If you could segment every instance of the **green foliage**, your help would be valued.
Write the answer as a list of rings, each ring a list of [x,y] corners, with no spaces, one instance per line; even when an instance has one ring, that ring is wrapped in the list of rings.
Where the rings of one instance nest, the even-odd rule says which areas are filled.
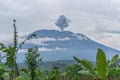
[[[24,68],[19,71],[21,71],[21,75],[23,75],[25,79],[26,80],[31,80],[31,71],[30,73],[31,70],[27,68],[27,69]],[[44,73],[44,72],[39,69],[36,69],[35,72],[35,80],[42,80]]]
[[[82,65],[82,66],[89,71],[86,72],[90,74],[88,75],[91,75],[94,79],[97,75],[96,72],[94,68],[94,64],[93,66],[92,62],[88,61],[89,60],[83,59],[81,60],[74,56],[75,57],[73,57],[75,61]],[[78,72],[82,74],[84,72],[82,71],[83,72],[80,71]]]
[[[30,72],[31,80],[35,80],[36,74],[36,72],[35,72],[38,66],[38,62],[42,60],[39,58],[40,54],[38,52],[38,48],[36,47],[32,48],[30,48],[28,49],[28,53],[26,53],[26,58],[25,63],[26,63],[28,68]]]
[[[30,71],[28,69],[24,68],[23,67],[20,71],[22,76],[26,79],[24,80],[31,80]]]
[[[5,65],[1,63],[0,64],[0,76],[1,78],[6,71],[5,69]]]
[[[18,35],[17,34],[17,28],[15,22],[16,24],[16,20],[15,19],[13,20],[14,24],[13,23],[14,31],[14,40],[13,38],[14,43],[13,41],[14,45],[13,44],[15,51],[16,53],[17,45],[18,41],[17,40]]]
[[[16,20],[13,20],[14,24],[13,23],[14,31],[14,38],[13,42],[14,40],[13,45],[15,46],[11,46],[5,47],[4,44],[1,43],[0,46],[1,46],[0,49],[2,52],[6,53],[6,63],[5,64],[11,69],[10,72],[11,70],[10,76],[10,80],[12,80],[15,74],[16,77],[19,76],[19,72],[17,66],[16,59],[16,55],[17,51],[16,53],[17,45],[17,33],[15,24]],[[14,70],[16,72],[14,75]]]
[[[7,57],[6,66],[7,64],[9,68],[13,68],[14,66],[15,54],[14,48],[10,46],[9,45],[7,49],[6,50],[7,55],[6,53]]]
[[[108,64],[108,68],[109,67],[117,61],[119,56],[118,55],[114,55]]]
[[[26,79],[22,76],[20,76],[14,79],[12,80],[24,80]]]
[[[93,64],[89,61],[85,59],[81,60],[74,56],[73,55],[74,60],[81,64],[86,68],[90,70],[92,70],[94,68]]]
[[[118,68],[115,68],[109,69],[108,74],[109,72],[108,77],[111,78],[113,79],[111,80],[120,80],[120,68],[116,67]]]
[[[27,64],[28,68],[32,69],[30,68],[32,68],[36,69],[38,66],[37,62],[41,61],[40,57],[39,59],[40,54],[38,52],[38,48],[36,47],[32,48],[30,48],[28,49],[28,53],[26,53],[26,58],[25,63]]]
[[[0,51],[4,52],[5,54],[6,52],[6,56],[3,56],[0,58],[2,59],[6,57],[6,63],[5,63],[7,67],[8,65],[8,69],[11,69],[7,72],[10,72],[10,80],[13,80],[13,77],[16,77],[20,75],[19,72],[18,67],[16,61],[16,55],[20,48],[22,48],[22,46],[27,40],[32,39],[33,36],[35,36],[35,34],[33,34],[28,37],[24,40],[23,41],[23,42],[18,45],[18,41],[17,43],[18,39],[17,41],[18,34],[17,36],[17,30],[15,29],[17,29],[15,24],[16,22],[15,18],[13,21],[14,22],[13,25],[14,29],[14,33],[13,46],[11,45],[6,47],[4,44],[0,43]]]
[[[107,78],[107,67],[106,56],[104,52],[100,49],[99,48],[97,53],[96,60],[96,69],[99,74],[101,78],[102,79],[106,80]]]
[[[60,77],[61,73],[59,69],[54,69],[53,71],[52,69],[48,75],[47,80],[60,80]]]
[[[74,64],[76,65],[71,65],[66,68],[66,75],[67,75],[71,76],[72,80],[79,80],[79,75],[80,77],[79,71],[83,70],[83,69],[80,64]]]
[[[109,76],[108,70],[109,72],[109,66],[113,64],[113,62],[114,64],[117,59],[118,59],[118,55],[113,56],[109,63],[107,65],[106,56],[104,52],[105,51],[103,51],[100,49],[99,48],[97,53],[96,60],[96,68],[94,68],[93,64],[89,61],[85,59],[81,60],[76,57],[73,57],[75,61],[79,63],[85,67],[88,71],[85,71],[84,72],[86,72],[86,74],[93,76],[94,79],[98,79],[107,80],[108,74]],[[79,71],[80,73],[84,73],[82,72],[84,71]]]
[[[39,69],[36,69],[35,73],[36,71],[36,76],[35,80],[42,80],[42,78],[44,74],[44,72]]]

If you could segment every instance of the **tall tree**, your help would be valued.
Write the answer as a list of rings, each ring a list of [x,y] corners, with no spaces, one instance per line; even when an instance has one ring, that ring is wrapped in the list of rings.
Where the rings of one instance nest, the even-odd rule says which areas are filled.
[[[14,64],[15,72],[15,77],[18,77],[20,74],[19,73],[17,64],[16,59],[17,47],[18,42],[17,44],[18,41],[17,40],[18,35],[17,34],[17,29],[15,24],[16,22],[15,18],[13,21],[15,23],[13,24],[14,30],[14,43],[13,41],[14,45],[13,48],[15,53],[14,56],[16,58],[12,58],[14,59],[14,63],[12,64]]]
[[[18,46],[18,42],[17,37],[18,37],[16,27],[16,23],[15,25],[16,21],[14,18],[13,23],[14,21],[13,25],[14,29],[14,34],[13,45],[14,46],[10,45],[6,47],[4,44],[0,43],[0,51],[4,52],[5,54],[6,52],[6,56],[3,57],[6,57],[6,63],[5,63],[8,67],[10,69],[9,80],[13,80],[13,78],[15,78],[19,76],[20,75],[19,72],[16,60],[16,55],[19,50],[26,41],[30,39],[34,36],[36,35],[34,34],[33,34],[28,37],[24,40],[23,39],[23,43],[22,41]]]
[[[35,72],[38,66],[38,62],[41,61],[41,58],[39,58],[40,54],[38,52],[38,48],[36,47],[32,48],[30,48],[28,49],[28,53],[26,53],[26,55],[25,59],[26,57],[25,62],[27,65],[28,69],[30,72],[31,80],[37,80],[35,79],[36,77],[36,72]]]

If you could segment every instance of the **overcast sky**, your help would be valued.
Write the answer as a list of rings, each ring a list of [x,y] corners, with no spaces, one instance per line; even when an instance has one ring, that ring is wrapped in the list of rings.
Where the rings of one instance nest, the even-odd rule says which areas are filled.
[[[57,28],[54,24],[59,16],[62,15],[64,15],[71,20],[70,26],[65,30],[68,30],[77,33],[82,33],[86,35],[92,39],[96,41],[106,45],[120,50],[120,26],[120,0],[0,0],[0,37],[4,38],[4,35],[9,36],[12,32],[13,31],[12,22],[13,19],[16,19],[17,21],[18,32],[22,34],[21,35],[25,33],[30,33],[36,30],[41,29],[54,29],[58,30],[58,26]]]

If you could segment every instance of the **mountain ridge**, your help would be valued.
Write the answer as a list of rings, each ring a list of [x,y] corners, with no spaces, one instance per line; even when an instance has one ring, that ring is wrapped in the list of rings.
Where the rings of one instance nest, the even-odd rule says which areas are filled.
[[[23,47],[23,49],[25,49],[36,46],[37,45],[39,52],[41,56],[42,58],[43,56],[43,61],[50,61],[67,60],[73,60],[73,56],[75,56],[79,58],[85,58],[91,61],[95,61],[96,57],[97,50],[98,48],[102,49],[106,53],[107,59],[110,59],[113,55],[117,54],[119,55],[120,51],[109,47],[101,44],[92,40],[86,36],[80,33],[75,33],[68,31],[49,30],[45,30],[45,29],[43,30],[38,30],[32,33],[25,37],[31,36],[29,35],[33,34],[37,34],[36,35],[33,39],[26,43],[25,44]]]

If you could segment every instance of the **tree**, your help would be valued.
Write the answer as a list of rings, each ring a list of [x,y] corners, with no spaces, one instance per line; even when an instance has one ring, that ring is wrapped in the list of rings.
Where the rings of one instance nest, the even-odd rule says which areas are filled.
[[[62,30],[60,31],[64,31],[64,28],[66,28],[70,25],[67,23],[69,23],[68,19],[63,15],[59,16],[59,17],[56,23],[54,24],[57,26]]]
[[[73,80],[79,80],[79,76],[82,74],[77,73],[82,70],[83,70],[83,67],[79,64],[74,64],[76,65],[71,65],[66,68],[66,74],[70,76],[72,79]]]
[[[61,73],[60,69],[54,69],[50,71],[48,75],[46,80],[62,80],[60,79]]]
[[[40,54],[38,54],[38,48],[36,47],[32,48],[30,48],[28,49],[28,53],[26,53],[26,57],[25,62],[26,63],[28,68],[30,72],[31,80],[37,80],[35,79],[36,75],[36,70],[38,66],[38,62],[42,60],[39,58]]]
[[[19,76],[20,75],[17,64],[16,59],[16,55],[20,48],[21,50],[22,46],[27,40],[32,39],[33,36],[34,38],[35,34],[32,34],[32,35],[28,37],[19,44],[18,43],[18,37],[17,33],[16,24],[15,25],[16,21],[14,18],[13,23],[14,21],[13,25],[14,29],[14,34],[13,45],[5,46],[4,44],[0,43],[0,51],[6,53],[6,56],[1,57],[3,58],[6,57],[6,63],[5,64],[8,68],[9,70],[10,68],[9,73],[9,80],[13,80],[13,78],[15,78]]]

